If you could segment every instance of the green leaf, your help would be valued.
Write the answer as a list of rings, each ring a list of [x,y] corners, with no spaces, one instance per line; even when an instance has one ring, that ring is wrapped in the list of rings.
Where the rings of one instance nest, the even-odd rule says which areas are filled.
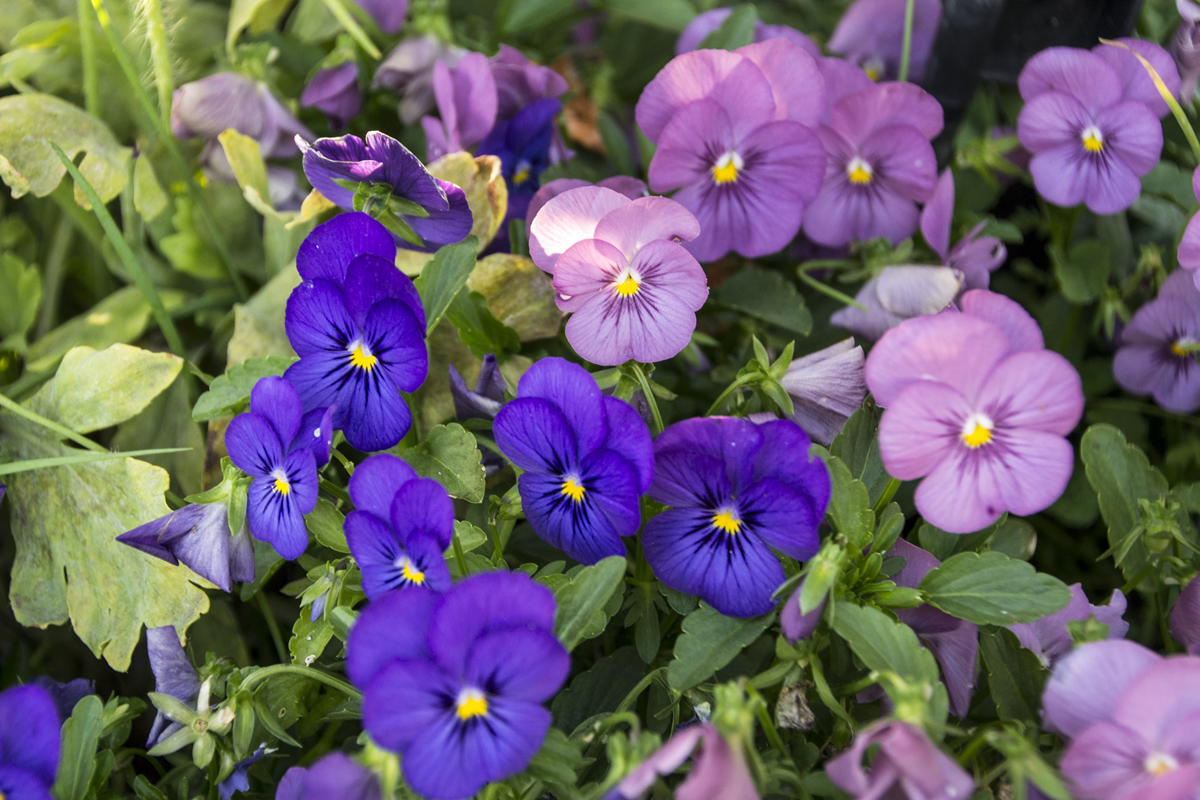
[[[189,396],[189,381],[182,375],[177,377],[170,387],[156,398],[139,414],[120,424],[109,446],[118,451],[146,450],[179,446],[188,448],[184,452],[150,457],[145,460],[167,470],[180,493],[186,495],[197,493],[201,488],[205,454],[205,438],[199,426],[191,418],[191,400]]]
[[[557,308],[550,277],[527,258],[510,254],[494,253],[478,261],[466,284],[469,289],[482,295],[486,299],[488,308],[497,321],[513,329],[522,342],[557,336],[561,327],[564,313]]]
[[[462,520],[456,520],[454,524],[454,536],[459,540],[459,544],[463,552],[467,553],[485,544],[489,538],[485,532],[468,521]],[[453,544],[445,552],[446,559],[452,557],[453,551]]]
[[[533,27],[539,26],[571,12],[575,6],[574,0],[509,0],[499,4],[500,28],[507,33],[512,33]]]
[[[708,34],[699,45],[697,49],[717,49],[734,50],[750,44],[754,41],[755,29],[758,20],[756,8],[753,4],[744,4],[735,7],[733,11],[717,29]]]
[[[417,285],[426,314],[427,333],[432,331],[466,283],[475,266],[478,241],[472,236],[460,243],[446,246],[439,249],[431,261],[423,267]]]
[[[999,520],[981,531],[965,534],[956,534],[945,531],[922,520],[918,529],[918,544],[936,557],[941,562],[959,553],[978,550],[988,541],[1008,515],[1003,515]]]
[[[319,543],[338,552],[345,553],[350,552],[344,531],[344,516],[330,501],[320,497],[314,510],[305,516],[305,524],[307,528],[315,537]]]
[[[879,454],[878,433],[881,413],[876,405],[855,411],[832,441],[829,452],[843,461],[854,478],[860,480],[866,487],[873,505],[882,494],[890,479]]]
[[[170,199],[161,187],[149,158],[145,157],[139,157],[135,160],[134,175],[134,207],[145,221],[154,221],[170,204]]]
[[[880,610],[846,602],[839,603],[832,617],[832,624],[836,633],[844,639],[853,651],[869,669],[880,672],[892,672],[913,683],[935,683],[938,678],[938,667],[930,651],[921,645],[916,635],[910,627],[891,618]]]
[[[622,15],[640,22],[674,32],[681,32],[696,15],[696,8],[686,0],[606,0],[603,4],[610,12]]]
[[[289,647],[293,664],[309,666],[319,658],[334,635],[334,627],[326,618],[320,616],[315,622],[311,622],[309,609],[303,609],[293,626]]]
[[[761,636],[774,619],[774,613],[747,619],[732,618],[724,615],[702,602],[697,610],[684,619],[682,625],[683,632],[676,640],[673,659],[668,668],[668,682],[671,688],[680,692],[699,685],[727,665],[745,648]]]
[[[989,626],[980,630],[980,651],[989,675],[989,687],[1001,719],[1038,722],[1041,697],[1047,674],[1036,654],[1022,646],[1016,636],[1009,630]]]
[[[812,317],[796,287],[785,279],[780,273],[751,266],[738,271],[716,290],[715,299],[720,303],[801,335],[808,335],[812,328]]]
[[[561,800],[582,800],[583,795],[577,787],[576,771],[591,762],[583,758],[578,745],[557,728],[551,728],[537,753],[530,762],[524,774],[542,782],[552,789],[552,796]]]
[[[568,651],[573,650],[585,637],[597,615],[605,615],[605,607],[616,591],[622,586],[626,569],[626,560],[620,556],[610,556],[593,565],[584,567],[556,593],[557,609],[555,629],[557,636]]]
[[[270,376],[281,376],[296,359],[278,356],[250,358],[229,368],[226,374],[216,377],[207,391],[200,395],[192,412],[192,419],[197,422],[231,417],[248,409],[251,390],[259,379]]]
[[[1066,606],[1071,596],[1069,588],[1056,578],[1036,571],[1029,563],[1014,560],[999,552],[968,553],[953,556],[925,576],[919,588],[927,594],[929,603],[951,615],[978,624],[1006,625],[1033,622]]]
[[[296,354],[287,338],[285,328],[286,303],[295,287],[302,281],[293,264],[270,279],[247,303],[234,306],[234,332],[227,349],[227,363],[232,366],[255,357],[277,356],[295,358]]]
[[[477,359],[489,354],[502,355],[520,350],[520,338],[517,332],[497,320],[490,311],[486,298],[477,292],[464,288],[455,297],[445,316],[457,330],[460,339]]]
[[[625,697],[643,677],[646,665],[639,656],[635,647],[627,646],[618,649],[610,656],[598,660],[591,668],[575,677],[567,688],[555,696],[551,707],[555,727],[568,734],[572,734],[579,725],[593,715],[614,712]]]
[[[31,345],[26,355],[27,369],[35,372],[52,368],[65,353],[76,346],[88,346],[100,351],[113,344],[131,342],[140,337],[145,330],[151,317],[151,309],[141,292],[135,286],[128,286],[106,297],[90,310],[67,321]],[[170,309],[182,296],[175,293],[161,292],[164,303]]]
[[[1095,301],[1103,295],[1111,269],[1111,255],[1108,247],[1097,240],[1085,240],[1072,246],[1068,254],[1056,245],[1050,245],[1048,249],[1063,296],[1074,305],[1085,305]]]
[[[475,504],[483,501],[485,487],[485,473],[482,464],[482,454],[479,450],[474,436],[457,423],[432,427],[424,440],[415,446],[400,452],[399,456],[409,463],[420,476],[437,479],[450,495]]]
[[[832,494],[826,514],[835,529],[847,537],[850,542],[861,547],[865,545],[868,537],[873,531],[875,523],[869,492],[864,484],[853,477],[845,463],[835,456],[829,455],[821,448],[817,448],[817,452],[823,457],[829,470],[832,483]]]
[[[464,191],[473,219],[471,234],[478,240],[477,250],[482,251],[494,238],[507,212],[508,198],[507,187],[502,176],[500,158],[493,155],[484,155],[472,158],[471,154],[464,152],[449,153],[428,165],[429,172],[436,178],[453,183]]]
[[[71,716],[63,725],[59,766],[53,792],[56,800],[85,800],[96,765],[97,748],[103,726],[103,703],[97,695],[92,694],[81,699],[76,705]]]
[[[16,94],[0,98],[0,176],[10,188],[15,199],[31,191],[37,197],[46,197],[59,185],[67,170],[48,144],[53,141],[73,160],[80,152],[87,152],[78,168],[105,203],[116,197],[128,181],[128,166],[131,150],[121,145],[103,122],[68,102],[47,94]],[[74,195],[77,204],[89,211],[91,207],[77,186]]]
[[[27,265],[13,253],[6,252],[0,255],[0,339],[16,334],[24,334],[32,325],[36,318],[40,305],[42,290],[41,275],[35,266]]]
[[[231,52],[241,32],[246,30],[253,35],[261,34],[275,27],[291,6],[294,0],[233,0],[229,15],[228,29],[225,48]]]
[[[236,179],[248,203],[262,214],[266,210],[265,216],[275,215],[271,202],[266,167],[258,141],[230,127],[217,137]]]
[[[1192,171],[1184,170],[1169,161],[1161,161],[1149,173],[1141,177],[1143,193],[1158,195],[1170,199],[1190,213],[1196,211],[1198,204],[1192,186]]]

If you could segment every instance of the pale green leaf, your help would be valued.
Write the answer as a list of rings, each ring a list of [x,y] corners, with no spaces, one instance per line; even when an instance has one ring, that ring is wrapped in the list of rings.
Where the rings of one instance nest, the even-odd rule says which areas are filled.
[[[457,423],[435,426],[421,443],[399,453],[400,457],[407,461],[420,476],[437,479],[450,495],[474,503],[482,502],[484,496],[485,474],[482,464],[482,455],[477,446],[474,436]]]
[[[35,372],[51,368],[70,349],[77,346],[87,346],[100,351],[115,343],[127,343],[135,340],[144,332],[151,317],[151,310],[142,293],[135,286],[128,286],[106,297],[90,310],[67,321],[31,345],[26,355],[28,369]],[[159,291],[165,306],[169,309],[178,303],[182,297],[179,293]]]
[[[302,280],[293,265],[273,276],[246,304],[234,305],[235,318],[234,333],[227,348],[227,364],[234,365],[252,357],[281,356],[294,358],[296,354],[287,338],[284,326],[287,299]]]
[[[471,291],[480,293],[486,300],[489,310],[498,321],[516,331],[522,342],[557,336],[561,327],[564,313],[557,308],[550,276],[541,270],[528,258],[510,254],[494,253],[478,261],[466,284]]]
[[[155,220],[169,205],[169,198],[163,190],[155,174],[149,158],[140,157],[135,160],[134,175],[134,205],[139,214],[147,221]]]
[[[501,160],[492,154],[473,157],[467,152],[456,152],[448,154],[429,164],[428,168],[433,177],[450,182],[464,190],[473,219],[471,234],[478,240],[477,249],[480,253],[495,236],[506,214],[508,203],[507,186],[501,174]]]
[[[232,49],[242,31],[247,30],[252,34],[263,33],[275,27],[291,6],[294,0],[234,0],[230,9],[226,46],[228,50]]]
[[[252,389],[259,379],[270,376],[281,376],[296,359],[277,356],[254,357],[230,366],[226,373],[215,378],[207,391],[201,394],[191,412],[192,419],[197,422],[230,417],[247,410]]]
[[[103,703],[97,695],[91,694],[81,699],[76,705],[70,717],[63,725],[59,767],[54,786],[54,796],[59,800],[84,800],[88,795],[89,784],[95,770],[98,745],[103,726]]]
[[[36,318],[40,304],[42,289],[41,276],[35,266],[27,265],[14,253],[6,252],[0,255],[0,339],[15,334],[24,334],[32,325]]]

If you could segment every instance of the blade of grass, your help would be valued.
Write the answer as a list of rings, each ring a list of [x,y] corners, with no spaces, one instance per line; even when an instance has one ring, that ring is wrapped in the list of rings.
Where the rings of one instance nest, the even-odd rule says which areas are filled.
[[[905,11],[901,62],[898,75],[898,81],[907,81],[908,77],[911,57],[912,38],[914,19],[915,0],[907,0]]]
[[[0,407],[5,409],[31,422],[54,432],[94,452],[108,452],[106,448],[74,431],[42,416],[0,393]]]
[[[354,18],[341,0],[323,0],[326,7],[342,27],[363,49],[368,55],[377,60],[381,58],[382,54],[363,29]]]
[[[0,465],[0,476],[40,469],[88,463],[119,458],[128,458],[152,455],[185,452],[193,448],[161,448],[156,449],[122,452],[104,450],[100,452],[50,458],[28,460]]]
[[[86,111],[93,116],[99,116],[100,111],[99,90],[99,79],[97,66],[95,34],[90,0],[78,0],[77,7],[81,55],[83,70],[83,81]]]
[[[854,299],[843,293],[823,283],[808,275],[804,269],[799,269],[797,273],[801,280],[813,288],[833,298],[846,305],[852,306],[863,311],[869,311],[866,307]]]

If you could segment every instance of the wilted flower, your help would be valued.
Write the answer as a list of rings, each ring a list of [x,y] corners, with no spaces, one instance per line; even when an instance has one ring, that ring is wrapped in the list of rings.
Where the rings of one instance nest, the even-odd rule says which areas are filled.
[[[405,38],[379,65],[372,80],[372,89],[385,88],[394,93],[402,96],[398,111],[401,121],[406,125],[414,124],[436,105],[432,82],[432,72],[435,64],[440,61],[452,68],[467,51],[459,47],[447,44],[435,36],[427,35]]]
[[[872,80],[895,80],[898,76],[902,57],[907,0],[856,0],[843,14],[828,43],[829,50],[845,57],[862,68]],[[913,21],[908,79],[916,83],[921,82],[940,25],[942,9],[940,0],[918,0],[914,5]]]
[[[832,489],[825,463],[809,454],[811,442],[800,427],[786,419],[761,424],[729,417],[693,418],[670,426],[655,441],[655,475],[648,495],[671,508],[648,521],[642,534],[645,557],[664,584],[679,591],[698,596],[724,615],[746,617],[767,613],[776,605],[770,596],[786,577],[772,549],[803,562],[818,551],[817,527],[823,517]]]
[[[383,32],[390,35],[398,32],[403,25],[410,0],[356,0],[358,5],[372,17],[373,17]]]
[[[863,371],[865,360],[862,348],[855,345],[852,337],[792,361],[780,383],[793,401],[794,411],[790,418],[802,427],[813,440],[825,446],[829,445],[848,419],[861,404],[867,392]]]
[[[440,592],[450,587],[450,576],[442,555],[453,538],[454,512],[452,503],[441,484],[430,478],[420,478],[406,462],[390,454],[377,454],[363,461],[351,476],[348,488],[356,509],[346,516],[344,528],[348,545],[362,573],[363,591],[372,602],[394,590],[418,587]]]
[[[962,271],[943,266],[900,265],[885,267],[859,290],[854,299],[867,310],[848,305],[833,313],[830,323],[869,340],[878,340],[883,334],[906,320],[939,312],[948,307],[963,289],[964,277]]]
[[[504,779],[523,770],[540,747],[551,723],[551,714],[540,704],[558,692],[570,669],[570,657],[553,633],[556,608],[553,593],[521,573],[493,572],[467,577],[443,595],[427,592],[397,592],[367,606],[358,619],[347,642],[347,672],[354,683],[363,689],[363,727],[380,746],[401,753],[405,783],[416,793],[432,800],[461,800],[478,792],[485,784]]]
[[[1193,579],[1184,587],[1176,601],[1170,616],[1170,634],[1193,655],[1200,655],[1200,580]]]
[[[696,50],[707,36],[718,29],[733,12],[732,8],[722,7],[709,10],[695,16],[678,37],[675,47],[676,55]],[[816,60],[822,55],[819,47],[805,34],[787,25],[768,25],[756,19],[753,39],[755,43],[778,38],[787,40],[801,47]]]
[[[263,83],[253,81],[233,72],[221,72],[182,86],[174,92],[171,111],[171,131],[179,140],[199,137],[211,140],[227,129],[231,128],[258,141],[263,158],[286,158],[296,153],[293,138],[297,135],[312,139],[312,134],[280,103]]]
[[[615,191],[633,200],[647,196],[648,192],[645,182],[629,176],[619,175],[604,179],[596,183],[580,179],[558,178],[540,187],[529,202],[526,214],[526,225],[527,235],[532,239],[531,226],[533,220],[544,205],[557,196],[573,189],[592,186],[597,186]]]
[[[1181,78],[1181,83],[1178,96],[1183,103],[1191,103],[1194,99],[1200,74],[1200,8],[1194,0],[1176,0],[1176,6],[1181,20],[1170,42],[1169,51],[1174,60]]]
[[[358,84],[359,68],[355,61],[349,60],[337,65],[321,69],[306,86],[300,98],[300,107],[314,107],[323,112],[328,119],[330,127],[336,129],[345,129],[349,121],[358,114],[362,107],[362,95]]]
[[[1008,252],[1003,243],[995,237],[979,235],[988,223],[980,222],[951,248],[950,243],[955,196],[954,178],[950,169],[945,169],[939,179],[932,197],[921,212],[920,227],[927,243],[942,260],[945,266],[960,271],[963,277],[963,291],[974,289],[987,289],[990,283],[990,273],[1004,263]]]
[[[184,651],[175,628],[171,626],[146,629],[147,650],[152,671],[155,677],[155,693],[168,695],[185,704],[193,703],[200,692],[201,684],[199,676]],[[146,746],[148,750],[163,742],[181,727],[180,723],[172,721],[160,710],[156,714]]]
[[[807,207],[819,192],[825,154],[811,127],[819,123],[825,102],[823,80],[814,59],[799,46],[779,38],[731,51],[699,50],[674,58],[643,91],[636,108],[637,125],[658,146],[648,169],[649,184],[657,192],[677,191],[674,198],[699,218],[700,234],[685,246],[700,261],[712,261],[733,250],[750,258],[778,251],[796,236]]]
[[[229,504],[225,502],[193,503],[118,536],[116,540],[172,564],[182,563],[194,572],[225,591],[231,591],[233,582],[254,581],[254,555],[249,530],[244,526],[236,536],[231,534],[228,518]]]
[[[677,800],[710,800],[714,798],[727,798],[731,800],[758,800],[758,795],[742,753],[728,742],[712,724],[700,723],[677,731],[674,736],[622,780],[608,797],[637,800],[651,787],[660,775],[669,775],[682,765],[702,741],[701,749],[688,776],[675,790],[674,795]]]
[[[309,768],[295,767],[288,770],[281,780],[276,791],[275,800],[327,800],[335,797],[341,800],[381,800],[382,794],[378,776],[340,752],[332,752]]]
[[[540,537],[582,563],[592,564],[608,556],[625,554],[622,537],[635,535],[640,523],[639,498],[649,488],[654,468],[649,430],[637,411],[625,401],[602,395],[594,379],[581,367],[557,358],[545,358],[535,363],[520,379],[517,399],[506,404],[497,414],[492,428],[500,450],[523,472],[517,481],[524,512],[531,527]]]
[[[812,204],[804,222],[805,233],[812,241],[829,246],[843,246],[852,241],[885,237],[896,243],[915,232],[919,216],[917,203],[930,200],[937,181],[937,163],[930,141],[943,129],[943,113],[938,101],[919,87],[906,83],[888,83],[845,94],[830,110],[828,122],[817,131],[827,154],[825,177],[819,196]]]
[[[973,290],[962,297],[963,313],[950,312],[908,320],[885,334],[872,350],[866,365],[866,381],[877,402],[887,409],[880,424],[879,449],[888,473],[902,480],[924,479],[914,495],[917,508],[926,520],[944,530],[960,534],[980,530],[995,521],[1005,511],[1027,516],[1048,507],[1064,490],[1074,463],[1073,448],[1064,437],[1074,428],[1084,409],[1080,377],[1063,356],[1044,350],[1036,322],[1016,302],[983,290]]]
[[[969,797],[975,788],[975,781],[954,760],[931,742],[922,730],[908,723],[895,720],[883,720],[858,731],[850,749],[828,763],[826,771],[831,781],[841,789],[863,799],[884,797],[911,800],[958,800]],[[868,773],[862,763],[868,749],[878,745],[878,751]]]
[[[1161,407],[1178,414],[1189,414],[1200,408],[1200,364],[1196,361],[1200,350],[1200,294],[1192,274],[1185,270],[1179,270],[1169,276],[1161,288],[1158,297],[1142,306],[1120,333],[1120,347],[1114,357],[1113,371],[1118,384],[1128,392],[1139,395],[1151,394]],[[1182,261],[1183,249],[1181,244],[1180,255]]]
[[[41,687],[27,685],[13,687],[0,694],[0,792],[12,800],[48,800],[51,796],[50,791],[55,782],[60,756],[60,723],[51,697]]]
[[[483,140],[496,122],[497,96],[495,80],[487,58],[480,53],[468,52],[452,68],[440,60],[433,65],[432,82],[440,119],[428,116],[421,119],[427,140],[427,160],[431,162],[449,153],[470,149]]]
[[[1067,624],[1073,621],[1083,622],[1093,617],[1099,622],[1109,626],[1109,639],[1123,639],[1130,625],[1122,619],[1127,604],[1123,593],[1118,590],[1114,591],[1108,604],[1103,606],[1090,605],[1080,583],[1070,586],[1072,597],[1067,606],[1032,623],[1024,623],[1008,626],[1024,647],[1034,652],[1045,667],[1050,668],[1072,650],[1074,643]]]
[[[610,367],[631,359],[654,363],[674,356],[687,346],[695,326],[695,314],[708,296],[706,276],[694,257],[674,240],[691,241],[699,232],[698,222],[686,208],[668,198],[650,197],[633,200],[612,190],[585,186],[557,196],[544,206],[531,226],[530,253],[536,265],[552,274],[558,308],[573,315],[566,325],[566,338],[583,359]]]

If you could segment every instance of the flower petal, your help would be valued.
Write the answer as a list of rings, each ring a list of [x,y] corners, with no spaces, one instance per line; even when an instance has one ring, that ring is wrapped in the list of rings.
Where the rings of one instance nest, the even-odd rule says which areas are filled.
[[[645,421],[634,407],[627,402],[614,397],[605,396],[603,400],[608,433],[603,445],[604,448],[617,452],[633,467],[637,477],[638,493],[644,493],[649,490],[653,477],[654,455],[650,433]]]
[[[1018,84],[1022,98],[1028,103],[1046,92],[1058,92],[1071,95],[1087,108],[1097,110],[1118,102],[1122,93],[1120,76],[1112,66],[1097,54],[1077,48],[1065,47],[1052,47],[1041,51],[1027,62],[1018,79]]]
[[[382,665],[365,686],[363,709],[363,725],[376,743],[389,750],[411,752],[420,743],[429,739],[434,731],[455,721],[455,714],[447,705],[457,694],[459,687],[453,679],[433,663],[425,660],[395,660]],[[421,592],[396,593],[401,596],[428,594]],[[430,794],[418,788],[424,796],[443,797]]]
[[[421,531],[432,537],[442,550],[450,546],[453,537],[454,519],[453,504],[446,491],[439,482],[431,478],[419,478],[403,484],[395,494],[390,507],[390,517],[393,529],[399,535],[401,542],[406,542],[410,532]]]
[[[981,388],[975,404],[999,425],[1026,428],[1065,436],[1073,430],[1082,416],[1084,401],[1081,380],[1075,369],[1063,356],[1050,351],[1040,350],[1012,354],[999,363]]]
[[[911,480],[927,476],[961,444],[962,427],[974,409],[960,391],[946,384],[933,381],[919,381],[909,385],[890,403],[880,422],[878,442],[880,454],[889,474],[901,480]]]
[[[12,687],[0,694],[0,764],[18,766],[36,776],[47,787],[53,784],[58,765],[60,746],[58,716],[52,699],[43,688],[28,685]]]
[[[366,687],[390,662],[412,660],[424,661],[429,655],[424,634],[441,599],[440,595],[430,592],[398,592],[388,594],[370,603],[362,610],[348,638],[346,670],[353,683],[360,687]]]
[[[1082,644],[1056,664],[1043,693],[1043,719],[1047,728],[1070,738],[1077,738],[1088,726],[1111,721],[1115,704],[1132,681],[1145,670],[1162,660],[1159,655],[1137,643],[1122,640]]]
[[[700,233],[700,226],[694,215],[675,201],[662,197],[642,197],[615,209],[604,216],[597,225],[594,238],[606,241],[620,249],[627,261],[633,260],[641,249],[652,242],[677,240],[690,241]]]
[[[488,693],[501,695],[505,698],[540,704],[552,697],[562,686],[570,670],[570,657],[560,642],[553,634],[543,630],[510,629],[479,637],[473,644],[468,659],[464,676],[466,681]]]
[[[356,337],[356,329],[352,319],[346,309],[341,290],[334,284],[323,279],[301,283],[288,298],[285,320],[285,328],[289,341],[301,357],[320,351],[332,351],[345,352],[345,347]]]
[[[594,238],[596,227],[604,216],[623,205],[631,202],[628,197],[612,190],[593,186],[588,186],[567,191],[555,197],[545,204],[530,224],[530,256],[538,267],[547,272],[554,273],[557,260],[567,250],[580,241]]]
[[[773,478],[763,478],[739,498],[738,504],[749,531],[775,550],[801,561],[807,561],[816,554],[820,546],[817,527],[824,515],[824,508],[814,507],[811,499]]]
[[[382,224],[366,213],[358,212],[348,212],[336,216],[313,229],[302,242],[296,256],[297,269],[304,280],[323,279],[340,286],[344,280],[347,268],[354,258],[365,253],[373,254],[390,262],[394,261],[396,249],[390,234]]]
[[[343,293],[346,308],[356,325],[364,328],[369,311],[375,303],[387,299],[399,300],[410,310],[418,323],[419,330],[423,332],[426,327],[425,313],[420,296],[411,279],[396,268],[394,258],[383,259],[371,254],[363,254],[354,258],[347,269]]]
[[[418,478],[415,472],[405,461],[391,454],[376,454],[366,459],[356,468],[349,481],[348,490],[356,508],[363,511],[367,511],[384,520],[390,519],[390,511],[393,499],[401,486]]]
[[[756,64],[741,54],[720,50],[698,50],[679,56],[669,62],[643,90],[635,110],[636,121],[644,134],[652,141],[657,142],[671,118],[687,104],[702,98],[709,98],[731,110],[747,112],[746,121],[756,125],[774,118],[775,103],[771,84]]]
[[[933,194],[920,215],[920,228],[927,243],[944,261],[949,251],[955,193],[955,186],[952,171],[947,168],[942,173],[938,180]]]
[[[797,44],[781,38],[774,38],[742,47],[734,51],[756,64],[772,88],[775,108],[774,120],[789,120],[814,128],[820,121],[826,105],[824,82],[814,57]]]
[[[273,427],[269,424],[265,418],[253,413],[240,414],[230,423],[225,435],[227,451],[235,466],[254,477],[264,477],[283,463],[284,459],[283,449]]]
[[[273,429],[279,442],[291,442],[299,430],[302,414],[302,405],[295,389],[284,378],[276,376],[268,376],[258,380],[251,391],[250,406],[251,412],[265,419]]]
[[[547,400],[535,398],[517,398],[499,411],[493,424],[493,430],[497,445],[513,464],[525,470],[562,474],[576,465],[578,457],[577,440],[566,418],[556,405]]]
[[[1012,352],[1044,349],[1044,340],[1038,324],[1029,313],[1018,303],[998,293],[980,290],[972,290],[963,294],[959,302],[963,313],[991,322],[1002,330],[1009,343]]]

